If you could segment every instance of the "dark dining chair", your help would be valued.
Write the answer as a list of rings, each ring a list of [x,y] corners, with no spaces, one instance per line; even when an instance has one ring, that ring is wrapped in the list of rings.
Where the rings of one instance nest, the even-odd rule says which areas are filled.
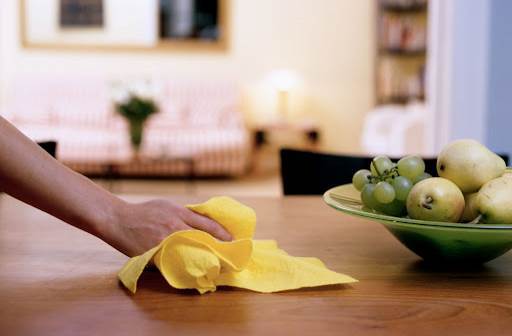
[[[43,142],[38,142],[37,144],[48,153],[55,158],[56,158],[57,142],[55,141],[47,141]]]
[[[369,169],[371,161],[374,157],[364,156],[354,156],[305,151],[293,149],[285,148],[280,150],[280,159],[281,165],[280,169],[282,184],[282,190],[284,195],[320,195],[330,188],[343,184],[351,183],[353,174],[360,169]],[[426,168],[424,170],[433,176],[437,176],[436,163],[437,159],[432,157],[430,158],[423,158]],[[504,154],[500,154],[507,164],[509,160],[508,155]],[[400,158],[391,158],[395,163]]]

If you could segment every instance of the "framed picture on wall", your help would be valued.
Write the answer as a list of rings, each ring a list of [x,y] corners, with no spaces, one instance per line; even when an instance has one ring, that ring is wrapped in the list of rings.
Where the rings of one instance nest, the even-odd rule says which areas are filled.
[[[230,28],[229,26],[230,0],[19,0],[20,8],[20,35],[21,45],[26,48],[67,49],[90,51],[112,51],[201,52],[222,52],[228,49]]]
[[[60,28],[102,28],[104,23],[103,4],[103,0],[59,0],[59,24]]]
[[[194,40],[196,39],[210,41],[214,41],[218,40],[221,32],[219,6],[220,8],[219,0],[159,0],[159,38],[164,41],[175,40]]]

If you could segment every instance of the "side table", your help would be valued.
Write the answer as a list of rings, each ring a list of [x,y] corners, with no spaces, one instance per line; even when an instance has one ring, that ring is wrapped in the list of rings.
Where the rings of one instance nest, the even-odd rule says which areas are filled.
[[[253,160],[251,164],[251,168],[253,172],[271,172],[276,171],[279,167],[279,149],[286,147],[308,150],[317,150],[321,143],[321,130],[317,123],[312,121],[299,121],[295,122],[289,121],[278,121],[276,122],[263,123],[255,125],[251,128],[253,144]]]

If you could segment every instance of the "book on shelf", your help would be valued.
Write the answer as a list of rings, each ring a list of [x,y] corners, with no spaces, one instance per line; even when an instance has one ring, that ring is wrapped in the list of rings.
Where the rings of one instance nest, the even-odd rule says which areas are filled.
[[[401,16],[397,15],[383,14],[380,19],[380,25],[379,48],[382,50],[398,50],[406,52],[408,51],[413,52],[424,51],[426,47],[426,26],[424,21],[413,16]]]
[[[397,11],[420,11],[424,10],[427,6],[428,2],[427,0],[380,0],[380,5],[384,10]]]
[[[377,93],[379,102],[394,100],[399,102],[408,98],[415,99],[422,99],[424,96],[424,78],[425,66],[422,65],[411,71],[411,69],[405,69],[394,66],[393,62],[384,60],[379,64],[378,75],[378,86]],[[397,99],[393,99],[393,97],[398,97]]]

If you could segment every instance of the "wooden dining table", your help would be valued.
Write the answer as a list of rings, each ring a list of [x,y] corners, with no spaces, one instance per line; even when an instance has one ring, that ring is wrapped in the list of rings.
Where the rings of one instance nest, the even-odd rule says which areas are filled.
[[[276,239],[282,249],[295,256],[314,256],[323,260],[330,269],[349,275],[360,281],[354,284],[303,289],[270,294],[262,294],[235,288],[218,288],[217,292],[201,295],[193,290],[177,290],[170,287],[157,270],[147,270],[141,277],[137,293],[133,296],[118,283],[117,273],[128,259],[98,239],[3,194],[0,198],[0,335],[191,335],[212,334],[235,335],[440,335],[512,335],[512,252],[486,264],[469,268],[426,263],[403,246],[378,223],[348,216],[326,206],[319,196],[280,197],[243,197],[238,199],[255,209],[258,217],[256,239]],[[172,197],[181,204],[202,201],[207,197]],[[130,200],[141,200],[145,197],[125,196]]]

